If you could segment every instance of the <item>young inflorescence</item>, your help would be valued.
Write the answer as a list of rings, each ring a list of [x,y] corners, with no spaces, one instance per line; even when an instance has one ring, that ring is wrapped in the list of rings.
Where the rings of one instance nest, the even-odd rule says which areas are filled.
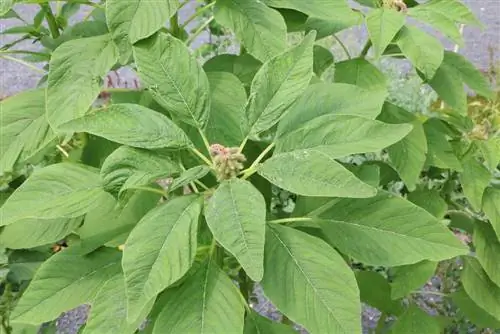
[[[229,179],[237,176],[242,169],[244,168],[243,164],[246,160],[245,156],[241,153],[239,151],[238,147],[225,147],[219,144],[214,144],[210,146],[210,153],[212,157],[214,165],[219,181]]]

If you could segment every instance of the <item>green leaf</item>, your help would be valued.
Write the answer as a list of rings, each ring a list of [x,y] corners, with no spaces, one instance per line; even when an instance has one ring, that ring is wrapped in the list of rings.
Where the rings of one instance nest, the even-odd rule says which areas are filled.
[[[492,137],[485,141],[479,140],[475,142],[478,146],[481,153],[485,160],[486,165],[492,172],[496,170],[497,167],[500,163],[500,137]]]
[[[315,33],[309,33],[300,44],[290,49],[284,53],[270,60],[263,65],[256,74],[252,83],[248,105],[246,112],[247,116],[244,129],[251,135],[256,135],[268,129],[278,122],[285,112],[290,106],[307,88],[311,79],[313,71],[313,45]]]
[[[416,7],[424,10],[428,10],[442,14],[451,19],[459,23],[462,23],[468,25],[482,26],[482,24],[474,15],[470,10],[462,1],[456,0],[432,0],[427,2]]]
[[[303,127],[303,125],[317,117],[330,114],[361,116],[367,118],[373,119],[380,113],[386,97],[386,94],[380,92],[368,90],[354,85],[339,83],[320,83],[309,86],[305,92],[293,103],[284,117],[278,124],[277,137],[281,137],[283,135]],[[356,100],[352,100],[352,96],[357,96]]]
[[[413,129],[406,137],[387,148],[391,163],[407,186],[409,190],[414,190],[419,181],[420,175],[426,161],[427,149],[427,142],[424,130],[422,124],[415,115],[397,106],[388,102],[385,103],[381,114],[377,119],[390,124],[396,124],[411,123]]]
[[[461,33],[453,19],[450,18],[445,14],[431,10],[425,8],[425,6],[420,5],[409,9],[407,13],[410,16],[422,22],[429,24],[442,33],[452,41],[459,45],[460,47],[464,47],[464,40]]]
[[[447,218],[449,221],[448,227],[454,229],[458,229],[466,232],[472,235],[473,233],[474,227],[476,223],[474,219],[467,213],[463,211],[453,210],[448,210],[447,214]]]
[[[127,310],[124,274],[120,273],[112,277],[101,286],[91,304],[91,310],[83,334],[134,334],[140,325],[145,319],[151,308],[153,303],[149,304],[132,324],[127,322]]]
[[[227,275],[213,263],[212,257],[202,265],[198,269],[191,277],[187,278],[181,286],[167,291],[165,297],[166,303],[155,324],[153,334],[175,334],[180,333],[191,334],[214,333],[242,333],[244,326],[244,308],[242,300],[235,286]]]
[[[100,36],[78,39],[66,42],[55,50],[50,60],[48,80],[46,108],[48,121],[54,130],[64,123],[84,115],[100,93],[102,84],[102,79],[116,62],[118,57],[116,47],[108,34]]]
[[[498,264],[500,260],[500,242],[491,226],[485,222],[476,221],[473,236],[473,242],[477,259],[490,279],[498,286],[500,286],[500,267]]]
[[[480,327],[491,328],[500,328],[500,321],[496,319],[490,315],[481,308],[474,303],[464,290],[459,290],[451,295],[454,304],[458,307],[460,312],[466,316],[472,323]]]
[[[185,186],[194,181],[199,179],[203,177],[209,173],[211,169],[210,167],[205,165],[196,166],[185,171],[177,178],[173,180],[168,189],[169,192],[173,191],[177,189]]]
[[[102,200],[100,205],[86,214],[84,224],[76,231],[85,244],[88,239],[90,243],[98,240],[102,242],[96,246],[104,245],[114,247],[124,244],[130,232],[136,225],[140,221],[142,217],[157,205],[161,195],[145,191],[138,191],[131,196],[125,203],[121,204],[117,203],[113,196],[109,195]]]
[[[71,121],[61,126],[61,129],[77,132],[85,132],[105,138],[118,143],[134,147],[151,149],[166,148],[181,149],[192,145],[189,139],[181,129],[167,117],[157,112],[139,105],[131,104],[114,104],[106,108],[97,110],[80,118]]]
[[[120,50],[121,58],[120,62],[124,64],[128,61],[132,53],[132,44],[142,39],[149,37],[162,28],[167,20],[176,12],[179,5],[179,0],[168,0],[159,2],[156,0],[130,0],[126,1],[116,0],[110,0],[106,2],[106,18],[107,24],[115,42]]]
[[[109,192],[118,193],[134,187],[146,185],[158,179],[167,177],[181,173],[180,167],[172,161],[170,157],[162,155],[158,153],[145,150],[132,148],[127,146],[121,146],[107,157],[102,166],[100,173],[103,183],[104,189]]]
[[[184,196],[170,200],[146,214],[130,234],[125,244],[122,263],[125,279],[127,294],[127,311],[129,320],[135,319],[147,303],[163,290],[181,278],[189,269],[193,263],[197,245],[196,241],[199,216],[202,208],[202,203],[198,196]]]
[[[49,148],[55,145],[55,135],[50,128],[45,116],[45,89],[37,89],[23,92],[7,99],[0,101],[1,118],[0,123],[0,174],[7,172],[12,172],[16,164],[23,164],[36,158],[42,154]]]
[[[334,58],[332,52],[326,48],[319,45],[314,45],[313,50],[313,71],[316,75],[320,77],[324,71],[334,63]]]
[[[249,88],[254,77],[262,63],[247,53],[239,55],[224,54],[218,55],[208,60],[203,66],[204,70],[207,72],[226,72],[234,74],[244,85],[245,89],[249,89]]]
[[[463,191],[470,204],[476,211],[480,211],[482,207],[482,202],[483,194],[490,182],[492,176],[488,170],[484,165],[473,158],[469,158],[462,162],[463,170],[460,176],[460,180]]]
[[[366,18],[366,23],[369,35],[372,42],[375,53],[375,57],[379,58],[388,45],[389,45],[399,31],[405,24],[405,16],[401,13],[395,10],[388,8],[380,8],[370,11]]]
[[[500,206],[497,204],[500,203],[500,189],[493,188],[489,186],[485,191],[483,197],[483,210],[489,219],[491,224],[497,235],[500,241]]]
[[[432,316],[428,314],[415,305],[413,303],[406,312],[401,316],[398,319],[393,325],[391,329],[390,333],[394,334],[398,334],[402,333],[407,334],[420,334],[424,333],[429,334],[438,334],[442,333],[441,326],[436,317]]]
[[[354,14],[347,2],[343,0],[339,1],[321,0],[317,0],[313,2],[309,2],[301,0],[262,0],[265,4],[271,7],[292,9],[306,14],[310,16],[327,19],[350,16],[354,15]]]
[[[207,223],[215,238],[224,248],[234,255],[250,278],[255,281],[261,281],[263,273],[264,245],[265,235],[266,204],[263,196],[250,182],[236,178],[229,180],[223,181],[208,201],[205,207],[205,215]]]
[[[437,218],[442,219],[445,215],[448,209],[448,205],[445,200],[441,197],[440,193],[435,189],[420,188],[408,194],[407,199],[411,202],[427,211]]]
[[[435,262],[425,260],[414,264],[407,265],[396,267],[392,269],[392,282],[390,283],[391,289],[391,299],[399,299],[404,297],[413,291],[420,288],[425,285],[427,281],[431,278],[436,270],[437,263]]]
[[[354,26],[359,25],[363,22],[363,15],[359,12],[352,11],[350,15],[343,16],[338,16],[331,18],[326,19],[314,17],[308,17],[308,18],[305,24],[305,32],[308,33],[314,30],[318,32],[316,38],[318,40],[323,38],[328,37],[339,32],[343,30]]]
[[[361,333],[359,292],[353,272],[338,253],[327,245],[324,241],[288,227],[276,225],[270,225],[266,232],[265,269],[262,284],[265,294],[280,311],[293,321],[303,326],[311,333],[324,333],[326,327],[330,333]],[[294,298],[290,298],[290,291],[293,291]]]
[[[4,15],[5,13],[9,12],[9,11],[13,5],[14,1],[15,0],[0,0],[0,16]]]
[[[403,53],[417,69],[421,71],[428,80],[432,79],[443,61],[444,54],[444,50],[441,42],[434,37],[415,27],[409,26],[404,26],[400,31],[396,39],[396,43]]]
[[[247,97],[245,89],[243,85],[235,75],[225,72],[210,72],[207,74],[209,79],[211,94],[211,109],[207,127],[205,132],[210,143],[217,143],[231,147],[238,146],[242,141],[244,137],[240,126],[245,116],[245,109]]]
[[[179,117],[183,121],[200,129],[204,128],[208,120],[210,108],[209,83],[205,73],[186,45],[181,41],[170,35],[158,34],[152,37],[137,43],[133,46],[134,56],[141,81],[145,86],[149,88],[153,96],[162,107]]]
[[[25,219],[4,227],[0,233],[0,245],[12,249],[24,249],[36,247],[53,243],[62,239],[68,235],[81,224],[81,218],[75,218],[67,219],[63,218],[57,219],[51,219],[45,220],[33,218],[34,219]]]
[[[404,311],[401,300],[395,301],[391,299],[391,287],[388,282],[383,276],[376,272],[370,271],[361,271],[355,273],[358,286],[360,290],[360,297],[361,301],[376,308],[384,313],[389,314],[398,315]]]
[[[276,152],[285,152],[300,149],[313,149],[324,152],[331,158],[338,158],[358,153],[376,152],[386,147],[399,141],[409,133],[412,127],[408,124],[400,124],[396,125],[388,124],[378,121],[356,116],[344,115],[336,115],[336,114],[317,117],[306,123],[300,128],[283,136],[276,141]]]
[[[247,315],[245,321],[244,334],[296,334],[296,331],[292,327],[279,323],[273,321],[260,315],[256,312],[252,310]]]
[[[387,80],[384,74],[376,67],[368,61],[362,58],[356,58],[335,63],[335,68],[334,81],[340,83],[345,83],[355,85],[373,91],[380,91],[387,94]]]
[[[102,188],[101,182],[97,171],[91,168],[71,163],[61,163],[46,167],[37,171],[31,176],[11,195],[0,209],[0,226],[5,226],[29,218],[46,219],[79,217],[98,205],[106,194]]]
[[[56,254],[43,263],[36,273],[28,288],[23,294],[12,314],[12,321],[37,325],[41,323],[53,320],[63,312],[92,301],[100,287],[111,277],[120,271],[120,252],[112,249],[103,249],[84,256],[74,254],[68,249]]]
[[[353,174],[339,163],[329,154],[317,149],[299,149],[289,152],[275,155],[258,168],[258,173],[275,185],[296,194],[306,196],[347,197],[361,198],[374,196],[376,193],[376,189],[360,180]]]
[[[446,137],[444,129],[445,125],[440,120],[434,119],[430,119],[423,124],[427,142],[428,151],[426,164],[429,165],[444,169],[451,169],[459,172],[463,170],[462,166]]]
[[[286,49],[286,25],[284,19],[277,11],[270,8],[261,2],[256,0],[217,0],[215,10],[215,18],[217,22],[230,29],[234,32],[236,36],[250,54],[262,62],[269,60],[281,53]]]
[[[351,256],[361,262],[371,265],[396,266],[415,263],[424,260],[438,261],[466,254],[468,250],[441,222],[423,209],[404,199],[381,190],[377,196],[365,199],[342,199],[335,201],[331,207],[319,215],[323,220],[320,225],[326,235],[333,245],[343,253]]]
[[[470,257],[466,257],[464,260],[465,263],[461,278],[462,278],[462,284],[466,293],[473,301],[476,304],[490,315],[494,317],[497,321],[500,321],[500,288],[489,278],[477,259]]]

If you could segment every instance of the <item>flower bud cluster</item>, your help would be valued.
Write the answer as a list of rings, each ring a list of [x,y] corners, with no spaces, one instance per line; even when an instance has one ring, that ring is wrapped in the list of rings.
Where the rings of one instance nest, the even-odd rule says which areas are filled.
[[[219,181],[232,178],[237,176],[242,169],[244,168],[243,164],[246,160],[245,156],[238,151],[240,150],[236,147],[225,147],[219,144],[214,144],[210,146],[210,153],[214,162],[214,165]]]

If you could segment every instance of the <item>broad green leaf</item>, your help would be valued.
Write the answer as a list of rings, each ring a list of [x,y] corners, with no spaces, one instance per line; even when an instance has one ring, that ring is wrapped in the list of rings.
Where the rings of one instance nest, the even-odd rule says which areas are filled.
[[[400,176],[407,186],[409,190],[414,190],[419,181],[420,175],[426,161],[427,149],[427,142],[424,130],[422,124],[415,115],[397,106],[387,102],[385,103],[381,114],[377,119],[390,124],[396,124],[411,123],[413,128],[411,132],[401,140],[392,145],[387,148],[388,153],[392,164]]]
[[[0,101],[1,118],[0,123],[0,174],[7,172],[12,172],[15,164],[23,164],[37,158],[52,146],[55,146],[55,134],[50,128],[45,116],[45,89],[37,89],[20,93],[4,100]]]
[[[390,333],[393,334],[424,334],[422,333],[431,334],[438,334],[442,333],[441,327],[439,322],[435,317],[428,314],[417,306],[412,304],[407,311],[400,316],[396,321],[391,328]]]
[[[276,152],[286,152],[299,149],[313,149],[321,151],[327,154],[332,158],[338,158],[358,153],[375,152],[379,151],[388,146],[397,142],[406,136],[411,131],[412,126],[408,124],[401,124],[393,125],[374,120],[356,116],[331,114],[318,117],[304,124],[296,130],[288,133],[277,140]]]
[[[4,15],[5,14],[10,11],[12,6],[13,6],[14,0],[0,0],[0,16]]]
[[[365,199],[342,199],[337,201],[327,210],[320,214],[319,218],[326,219],[319,224],[331,243],[343,253],[351,256],[361,262],[372,265],[395,266],[415,263],[424,260],[438,261],[466,254],[468,250],[439,220],[421,208],[404,199],[381,190],[377,196]]]
[[[485,160],[485,162],[490,171],[494,171],[500,163],[500,137],[492,137],[485,141],[480,140],[476,141],[476,145],[478,145],[480,151]]]
[[[275,10],[268,7],[260,1],[254,0],[217,0],[215,10],[215,18],[217,22],[232,30],[238,39],[250,54],[262,62],[267,61],[286,50],[286,25],[282,16]]]
[[[500,205],[497,204],[500,203],[500,190],[492,187],[488,187],[485,191],[483,197],[483,210],[488,218],[500,241]]]
[[[63,312],[74,308],[82,304],[91,302],[99,289],[108,279],[120,271],[120,252],[112,249],[103,249],[84,256],[74,254],[68,249],[56,254],[43,263],[36,273],[28,288],[23,294],[12,314],[12,321],[37,325],[41,323],[53,320]]]
[[[302,32],[305,28],[305,23],[308,17],[305,13],[291,9],[283,8],[275,8],[283,17],[285,21],[287,28],[287,33]]]
[[[180,197],[172,199],[146,214],[130,234],[125,244],[122,263],[127,293],[127,311],[129,320],[135,319],[147,303],[163,290],[181,278],[189,269],[193,263],[197,245],[196,241],[199,216],[202,208],[202,203],[199,197],[194,195]]]
[[[244,326],[244,308],[242,300],[235,286],[230,279],[211,259],[202,264],[191,277],[187,278],[181,286],[167,291],[165,297],[166,303],[155,324],[153,334],[175,334],[179,333],[188,334],[217,333],[242,333]]]
[[[487,168],[484,165],[473,158],[469,158],[462,162],[463,168],[460,178],[461,186],[466,197],[471,205],[476,211],[480,211],[482,207],[482,202],[483,194],[490,182],[491,175]]]
[[[0,245],[12,249],[24,249],[36,247],[53,243],[62,239],[68,235],[81,224],[81,218],[72,218],[68,219],[64,218],[43,220],[43,219],[30,218],[18,221],[3,228],[0,233]]]
[[[61,126],[61,128],[69,131],[80,132],[85,132],[102,137],[115,142],[133,147],[150,149],[167,148],[181,149],[192,145],[189,139],[184,132],[167,117],[157,112],[139,105],[131,104],[114,104],[106,108],[97,110],[80,118],[71,121]]]
[[[387,94],[387,80],[385,75],[376,67],[368,61],[362,58],[356,58],[339,62],[335,64],[335,68],[334,81],[338,83],[345,83],[355,85],[373,91],[380,91]]]
[[[313,46],[315,33],[309,33],[301,43],[276,57],[263,64],[255,76],[252,83],[249,100],[246,112],[247,113],[244,127],[245,131],[251,135],[256,135],[268,129],[278,122],[285,112],[290,106],[308,87],[313,71]]]
[[[442,33],[452,41],[459,45],[460,47],[464,47],[464,41],[463,37],[461,33],[453,19],[449,18],[446,14],[431,10],[425,8],[425,6],[420,5],[412,8],[408,10],[408,15],[420,21],[428,24],[436,29]]]
[[[10,271],[8,275],[8,279],[13,282],[20,284],[24,281],[31,280],[41,264],[45,262],[49,256],[45,253],[37,251],[23,250],[18,250],[12,252],[9,256],[9,267]]]
[[[261,0],[267,5],[271,7],[292,9],[303,13],[309,16],[327,19],[350,16],[354,15],[347,1],[343,0],[332,1],[328,0],[318,0],[311,2],[300,0]]]
[[[338,253],[323,241],[317,238],[291,228],[277,225],[270,225],[266,232],[265,269],[262,284],[265,294],[277,308],[291,320],[303,326],[312,334],[324,332],[327,327],[330,333],[357,333],[361,332],[359,292],[353,272]],[[294,298],[290,298],[290,291],[293,291]]]
[[[21,324],[17,323],[13,324],[11,322],[10,326],[12,331],[11,333],[22,334],[38,334],[41,326],[35,325]],[[3,327],[0,327],[0,334],[10,334],[6,332],[5,333]]]
[[[313,71],[319,78],[324,71],[334,63],[334,58],[332,52],[326,48],[319,45],[314,45],[313,50]]]
[[[264,245],[265,235],[266,204],[263,196],[250,182],[236,178],[229,180],[223,181],[208,201],[205,207],[205,215],[207,223],[215,238],[223,247],[233,254],[251,279],[255,281],[261,281],[263,273]]]
[[[396,10],[388,8],[379,8],[371,11],[366,18],[366,23],[369,35],[372,42],[375,53],[375,57],[379,58],[382,53],[391,42],[399,31],[405,24],[405,16]]]
[[[212,72],[226,72],[234,74],[244,85],[245,89],[249,89],[249,88],[254,77],[262,63],[247,53],[239,55],[225,54],[218,55],[208,60],[203,66],[204,69],[207,73]]]
[[[395,301],[391,299],[391,287],[388,282],[383,276],[376,272],[370,271],[360,271],[355,273],[356,278],[360,293],[360,300],[365,303],[376,308],[384,313],[389,314],[397,315],[403,312],[403,307],[401,300]]]
[[[416,7],[424,10],[428,10],[440,13],[453,20],[459,23],[463,23],[469,25],[482,26],[481,22],[477,19],[467,6],[460,0],[432,0],[427,2]]]
[[[115,42],[120,50],[121,59],[121,63],[124,64],[128,61],[132,53],[132,49],[131,45],[140,40],[150,36],[163,27],[166,21],[176,12],[179,5],[179,0],[167,0],[159,2],[156,0],[110,0],[106,2],[106,18],[107,24]]]
[[[296,331],[290,326],[285,325],[271,320],[260,315],[256,311],[252,311],[247,314],[245,321],[244,334],[296,334]]]
[[[500,321],[500,287],[496,285],[487,275],[476,258],[470,257],[466,257],[464,260],[465,263],[461,278],[464,289],[467,294],[473,301],[477,305],[498,321]]]
[[[179,177],[173,180],[168,189],[169,192],[185,186],[194,181],[199,179],[203,177],[209,173],[211,169],[210,167],[205,165],[196,166],[185,171],[181,173]]]
[[[354,26],[359,25],[363,22],[363,16],[360,12],[352,11],[350,15],[345,15],[337,16],[333,18],[326,18],[308,17],[305,23],[305,32],[308,33],[313,30],[317,31],[316,39],[318,40],[323,38],[328,37],[339,32],[343,30]]]
[[[117,203],[113,196],[109,195],[102,200],[100,205],[86,214],[83,225],[76,231],[84,243],[89,239],[91,243],[99,239],[102,243],[96,246],[106,245],[115,247],[124,244],[130,232],[147,212],[154,208],[158,203],[160,196],[161,195],[147,191],[138,191],[131,196],[125,203],[121,204]]]
[[[46,219],[79,217],[98,205],[106,194],[102,188],[101,182],[97,171],[91,168],[80,165],[68,163],[61,163],[46,167],[37,171],[31,176],[11,195],[0,209],[0,226],[5,226],[29,218]]]
[[[115,64],[118,56],[116,47],[108,34],[101,36],[77,39],[66,42],[55,50],[50,60],[48,80],[46,108],[48,122],[56,132],[59,126],[69,121],[83,116],[94,102],[101,90],[102,79]]]
[[[210,117],[205,132],[210,143],[218,143],[227,146],[238,146],[242,141],[244,137],[241,128],[241,123],[245,116],[245,109],[247,97],[245,89],[243,85],[235,75],[225,72],[209,72],[207,75],[210,83],[211,101]]]
[[[126,300],[125,282],[123,274],[119,273],[111,278],[102,285],[91,304],[91,309],[83,334],[134,334],[140,325],[145,319],[153,305],[152,301],[132,323],[127,322],[127,307]]]
[[[390,283],[391,289],[391,299],[399,299],[404,297],[413,291],[420,288],[425,285],[428,280],[432,277],[436,269],[437,263],[435,262],[425,260],[414,264],[407,265],[396,267],[392,269],[392,282]]]
[[[170,35],[158,34],[145,40],[136,43],[133,48],[136,63],[141,81],[145,86],[149,88],[153,96],[161,106],[178,117],[183,121],[200,129],[204,128],[208,120],[210,108],[209,83],[205,73],[186,45],[181,41]]]
[[[459,312],[463,314],[474,324],[480,327],[491,328],[500,328],[500,321],[496,319],[474,303],[463,289],[458,291],[454,292],[451,296],[453,303],[459,308]]]
[[[450,169],[458,171],[462,171],[463,169],[461,164],[446,137],[445,132],[443,132],[444,124],[440,121],[436,119],[430,119],[423,124],[427,142],[428,151],[426,164],[444,169]]]
[[[407,199],[411,202],[427,211],[437,218],[442,219],[445,215],[448,208],[448,204],[446,202],[441,196],[439,192],[435,189],[420,188],[408,194]]]
[[[329,154],[317,149],[300,149],[289,152],[278,154],[267,160],[258,169],[258,173],[272,183],[279,187],[296,194],[306,196],[347,197],[361,198],[374,196],[377,193],[375,188],[363,182],[338,162]]]
[[[443,101],[451,108],[462,114],[465,114],[467,110],[467,94],[464,88],[465,88],[460,75],[443,62],[436,72],[435,76],[427,82]]]
[[[446,217],[449,221],[449,225],[448,223],[449,228],[458,229],[466,232],[472,235],[476,223],[474,219],[467,213],[463,211],[453,210],[448,210]]]
[[[432,79],[436,73],[443,60],[444,54],[444,50],[441,42],[434,37],[415,27],[411,26],[404,26],[400,31],[396,39],[396,43],[403,53],[417,69],[421,71],[428,80]]]
[[[495,232],[489,224],[478,221],[476,221],[473,236],[473,242],[477,259],[490,279],[498,286],[500,286],[500,268],[499,264],[500,260],[500,241],[496,236]]]
[[[278,125],[277,137],[281,137],[282,135],[298,129],[306,123],[317,117],[330,114],[341,115],[350,115],[363,117],[373,119],[380,113],[386,97],[386,94],[380,92],[368,90],[354,85],[339,83],[320,83],[309,86],[306,91],[291,105],[289,110]],[[356,96],[356,100],[352,100],[352,96]]]
[[[180,173],[181,168],[168,157],[155,152],[133,148],[126,146],[121,146],[108,156],[104,162],[101,169],[100,174],[103,181],[103,186],[107,191],[115,193],[138,186],[146,185],[160,178],[168,177]]]

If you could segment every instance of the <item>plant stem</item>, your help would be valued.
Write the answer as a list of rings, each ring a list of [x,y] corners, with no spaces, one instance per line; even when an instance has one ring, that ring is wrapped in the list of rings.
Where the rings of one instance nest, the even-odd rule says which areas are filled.
[[[123,88],[119,88],[110,87],[106,88],[103,88],[101,91],[101,92],[108,93],[127,92],[134,92],[141,91],[141,89]]]
[[[203,32],[210,23],[214,20],[214,16],[211,16],[208,20],[197,29],[188,39],[185,44],[188,45],[193,42],[194,39]]]
[[[411,294],[431,295],[446,297],[448,297],[448,294],[436,291],[412,291]]]
[[[198,150],[194,147],[191,147],[191,151],[207,164],[208,166],[212,167],[212,162],[204,155]]]
[[[249,293],[248,278],[246,274],[243,269],[240,269],[238,273],[239,283],[239,288],[246,302],[248,302],[249,298]]]
[[[195,193],[199,193],[199,191],[194,182],[190,182],[190,185],[192,189]]]
[[[134,189],[146,191],[159,194],[163,196],[163,197],[167,197],[167,193],[165,191],[158,189],[149,187],[140,186],[136,186],[131,188],[132,189]]]
[[[314,218],[308,217],[289,217],[291,218],[286,218],[271,220],[268,221],[268,223],[273,223],[280,224],[294,222],[306,221],[310,221]]]
[[[247,135],[243,140],[239,147],[238,151],[240,154],[243,150],[245,146],[248,141],[248,140],[249,139]]]
[[[208,139],[202,130],[198,126],[198,131],[202,139],[206,149],[209,154],[210,154],[210,145]],[[211,163],[212,165],[212,162]]]
[[[182,30],[183,29],[191,22],[201,14],[203,13],[214,6],[215,4],[215,2],[213,2],[197,9],[194,14],[189,17],[181,26]]]
[[[387,318],[387,314],[386,313],[382,313],[378,321],[377,326],[375,330],[375,333],[380,334],[385,326],[385,322]]]
[[[0,55],[3,54],[21,54],[36,55],[45,57],[50,58],[50,54],[46,53],[37,52],[25,50],[0,50]]]
[[[37,72],[44,74],[46,74],[47,73],[43,70],[29,63],[17,58],[12,57],[5,55],[0,54],[0,58],[2,58],[16,62],[26,66],[27,67]]]
[[[49,4],[47,3],[45,4],[40,4],[41,8],[45,11],[45,16],[53,39],[57,39],[60,36],[59,29],[56,19]]]
[[[337,42],[338,42],[344,51],[348,58],[348,59],[352,59],[352,58],[348,50],[348,49],[344,43],[334,34],[333,35],[332,35]]]
[[[209,188],[204,184],[200,181],[199,180],[195,180],[194,183],[197,184],[205,190],[209,190]]]
[[[256,172],[256,168],[257,166],[264,157],[274,148],[275,144],[276,143],[271,143],[256,159],[252,164],[250,167],[243,171],[243,175],[242,178],[245,179],[246,179]]]
[[[368,39],[363,48],[360,54],[360,58],[365,58],[368,52],[372,45],[372,43],[370,39]]]

